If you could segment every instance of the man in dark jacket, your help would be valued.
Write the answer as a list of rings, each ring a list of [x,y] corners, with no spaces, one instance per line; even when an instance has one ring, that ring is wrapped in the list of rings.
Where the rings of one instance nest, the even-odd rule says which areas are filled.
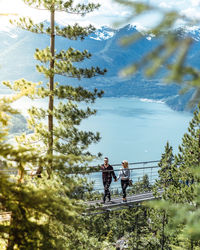
[[[117,178],[114,172],[113,168],[108,162],[108,157],[105,157],[104,160],[104,164],[101,165],[102,174],[102,178],[104,187],[104,190],[103,203],[105,203],[106,199],[107,196],[109,201],[111,200],[111,198],[110,192],[109,188],[112,181],[112,179],[113,177],[116,182],[117,180]]]

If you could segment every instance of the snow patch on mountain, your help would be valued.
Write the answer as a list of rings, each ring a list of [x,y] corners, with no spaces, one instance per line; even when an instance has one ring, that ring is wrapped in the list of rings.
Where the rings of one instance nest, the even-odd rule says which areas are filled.
[[[193,27],[189,26],[185,26],[187,27],[184,27],[186,33],[187,33],[196,41],[200,41],[200,27],[198,26],[191,26]]]
[[[94,34],[96,34],[96,37],[92,37],[91,35],[92,40],[93,39],[102,41],[100,40],[106,40],[113,37],[114,36],[114,32],[111,32],[103,33],[98,32]]]
[[[115,35],[116,31],[115,30],[108,27],[104,27],[105,26],[101,27],[102,28],[96,30],[95,33],[94,33],[89,37],[92,39],[101,41],[103,40],[107,40],[111,38]]]

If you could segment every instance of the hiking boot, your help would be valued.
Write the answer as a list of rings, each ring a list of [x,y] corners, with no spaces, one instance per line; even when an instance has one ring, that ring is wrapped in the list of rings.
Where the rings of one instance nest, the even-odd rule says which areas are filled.
[[[127,202],[127,199],[125,198],[123,198],[123,202]]]

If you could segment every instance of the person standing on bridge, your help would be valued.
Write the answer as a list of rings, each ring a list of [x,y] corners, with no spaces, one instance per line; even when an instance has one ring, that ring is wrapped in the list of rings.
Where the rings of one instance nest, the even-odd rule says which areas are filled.
[[[123,159],[122,164],[123,168],[120,169],[119,175],[117,179],[117,180],[121,178],[121,184],[123,195],[123,202],[127,202],[126,195],[126,190],[129,185],[130,173],[130,169],[128,167],[128,161],[124,160]]]
[[[112,179],[113,177],[115,181],[117,181],[117,177],[116,177],[113,167],[107,162],[109,162],[108,157],[105,157],[104,160],[104,164],[101,165],[102,174],[102,178],[104,189],[103,203],[105,203],[106,199],[106,197],[108,197],[108,201],[112,200],[111,199],[111,196],[109,188],[112,181]]]

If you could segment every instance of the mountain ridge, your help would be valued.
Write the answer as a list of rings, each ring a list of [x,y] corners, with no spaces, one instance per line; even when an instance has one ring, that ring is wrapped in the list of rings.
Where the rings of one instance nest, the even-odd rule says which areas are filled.
[[[163,85],[161,74],[151,79],[146,79],[140,71],[129,78],[119,78],[119,71],[131,63],[140,59],[146,53],[152,50],[159,42],[157,38],[148,36],[150,35],[144,31],[138,31],[136,26],[131,25],[127,25],[119,29],[115,29],[104,26],[97,30],[92,34],[86,37],[84,41],[74,40],[70,41],[60,37],[56,38],[56,50],[66,49],[70,46],[80,50],[88,49],[92,54],[92,58],[77,65],[88,67],[94,65],[103,68],[107,68],[108,72],[105,76],[101,76],[90,79],[84,79],[80,81],[73,79],[68,79],[61,76],[56,76],[56,81],[63,83],[69,82],[74,85],[82,85],[89,89],[98,88],[103,89],[107,97],[131,96],[165,101],[171,108],[178,110],[184,110],[186,106],[187,100],[192,94],[185,96],[178,96],[179,86],[175,85]],[[24,30],[14,29],[7,32],[0,32],[0,37],[2,42],[0,45],[0,62],[1,68],[0,81],[8,80],[12,81],[21,78],[25,78],[31,81],[46,81],[44,77],[36,72],[35,66],[38,62],[33,57],[35,48],[42,49],[49,45],[49,39],[47,35],[35,34]],[[199,65],[199,56],[197,52],[200,48],[198,43],[200,36],[200,29],[185,32],[194,39],[194,45],[190,50],[189,57],[193,67]],[[123,48],[119,45],[119,38],[139,32],[143,35],[141,40],[130,46]],[[17,59],[13,61],[13,55]],[[2,93],[5,93],[5,88]]]

